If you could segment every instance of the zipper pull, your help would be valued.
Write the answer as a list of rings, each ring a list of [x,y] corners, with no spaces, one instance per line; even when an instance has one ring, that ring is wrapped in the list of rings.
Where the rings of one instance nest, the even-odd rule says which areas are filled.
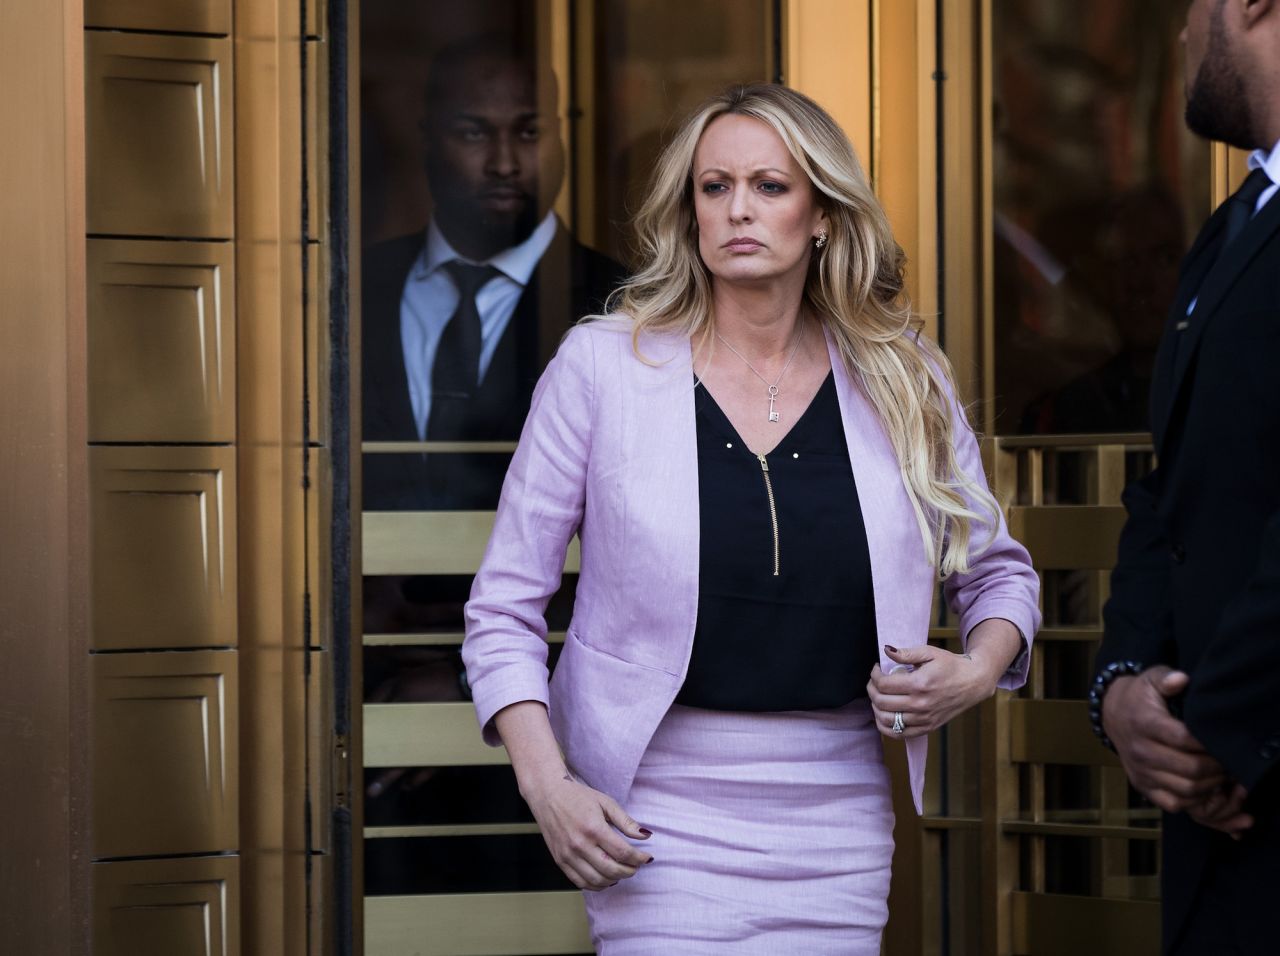
[[[769,468],[765,456],[759,453],[757,456],[762,468],[762,472],[769,473]]]

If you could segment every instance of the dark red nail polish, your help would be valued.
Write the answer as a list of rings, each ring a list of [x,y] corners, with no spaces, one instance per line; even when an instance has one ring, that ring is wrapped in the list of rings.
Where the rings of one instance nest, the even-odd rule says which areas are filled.
[[[649,857],[646,861],[646,865],[654,862],[654,858],[653,857]]]
[[[652,832],[646,828],[640,826],[639,831],[645,838],[652,836]]]
[[[897,653],[898,649],[891,645],[886,644],[885,647],[886,650],[892,652]]]

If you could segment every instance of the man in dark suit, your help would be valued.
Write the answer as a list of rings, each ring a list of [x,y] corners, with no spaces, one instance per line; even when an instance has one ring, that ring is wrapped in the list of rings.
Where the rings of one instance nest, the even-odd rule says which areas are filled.
[[[362,290],[363,437],[368,441],[510,441],[518,437],[537,378],[565,330],[581,316],[601,310],[604,299],[623,277],[620,265],[576,242],[550,210],[564,177],[564,149],[558,134],[556,82],[548,68],[539,69],[535,52],[512,35],[486,35],[443,50],[433,62],[426,89],[425,168],[434,208],[427,231],[374,245],[364,255]],[[364,470],[364,506],[371,510],[485,509],[495,507],[507,463],[505,454],[366,455]]]
[[[1251,150],[1249,179],[1207,222],[1182,265],[1179,289],[1156,360],[1150,414],[1159,467],[1124,493],[1128,515],[1105,615],[1105,632],[1091,697],[1095,729],[1114,746],[1134,786],[1164,811],[1162,873],[1164,953],[1222,955],[1276,953],[1274,910],[1280,895],[1280,593],[1280,198],[1280,0],[1193,0],[1184,34],[1188,76],[1187,125],[1203,136]]]
[[[432,62],[426,89],[425,170],[434,208],[427,230],[370,246],[363,255],[362,298],[363,438],[367,441],[515,441],[519,436],[537,378],[567,329],[582,316],[597,312],[624,277],[622,266],[577,242],[550,210],[564,178],[564,148],[559,135],[555,77],[538,65],[535,51],[507,33],[474,38],[442,50]],[[448,453],[364,455],[363,498],[367,510],[491,509],[496,506],[509,457],[501,453]],[[395,769],[369,774],[366,811],[370,823],[426,822],[452,813],[482,819],[524,819],[528,814],[510,777],[479,789],[461,769]],[[365,629],[372,632],[449,627],[459,629],[470,580],[450,575],[365,578]],[[364,654],[364,674],[369,701],[462,700],[468,692],[457,653],[434,648],[369,648]],[[483,880],[486,874],[519,872],[533,890],[567,887],[540,844],[506,838],[473,850],[452,881]],[[427,891],[441,879],[414,841],[378,840],[366,846],[365,875],[371,893]]]

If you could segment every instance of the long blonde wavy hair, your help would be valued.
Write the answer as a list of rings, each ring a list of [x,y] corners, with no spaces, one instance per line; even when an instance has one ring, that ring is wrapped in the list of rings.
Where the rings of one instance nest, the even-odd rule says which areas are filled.
[[[919,334],[922,324],[904,293],[904,256],[845,134],[825,110],[803,94],[778,84],[754,84],[734,87],[710,99],[685,122],[658,161],[650,191],[635,219],[639,270],[610,297],[608,310],[630,316],[637,355],[640,336],[646,332],[679,333],[698,340],[712,330],[712,278],[700,256],[693,196],[693,156],[703,131],[717,117],[731,113],[755,118],[774,129],[809,179],[825,215],[829,239],[823,251],[813,253],[802,299],[810,312],[821,319],[835,341],[847,372],[862,386],[886,430],[917,518],[926,553],[942,577],[969,570],[970,539],[976,523],[995,533],[1000,508],[986,487],[967,478],[958,467],[953,440],[962,411],[952,403],[955,389],[949,363],[937,345]]]

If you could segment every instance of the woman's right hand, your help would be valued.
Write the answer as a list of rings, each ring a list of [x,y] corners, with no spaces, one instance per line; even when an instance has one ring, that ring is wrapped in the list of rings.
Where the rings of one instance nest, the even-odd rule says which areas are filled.
[[[567,769],[552,731],[544,703],[527,699],[510,705],[496,713],[493,722],[510,756],[521,794],[533,813],[555,862],[578,889],[599,891],[635,874],[640,865],[652,862],[653,857],[624,840],[623,835],[641,841],[652,835],[632,819],[612,798],[577,781]]]
[[[601,890],[635,874],[640,866],[653,862],[653,857],[624,840],[622,835],[639,840],[648,839],[652,834],[636,822],[610,797],[583,784],[564,771],[561,777],[541,782],[524,795],[556,863],[574,885],[583,890]]]

